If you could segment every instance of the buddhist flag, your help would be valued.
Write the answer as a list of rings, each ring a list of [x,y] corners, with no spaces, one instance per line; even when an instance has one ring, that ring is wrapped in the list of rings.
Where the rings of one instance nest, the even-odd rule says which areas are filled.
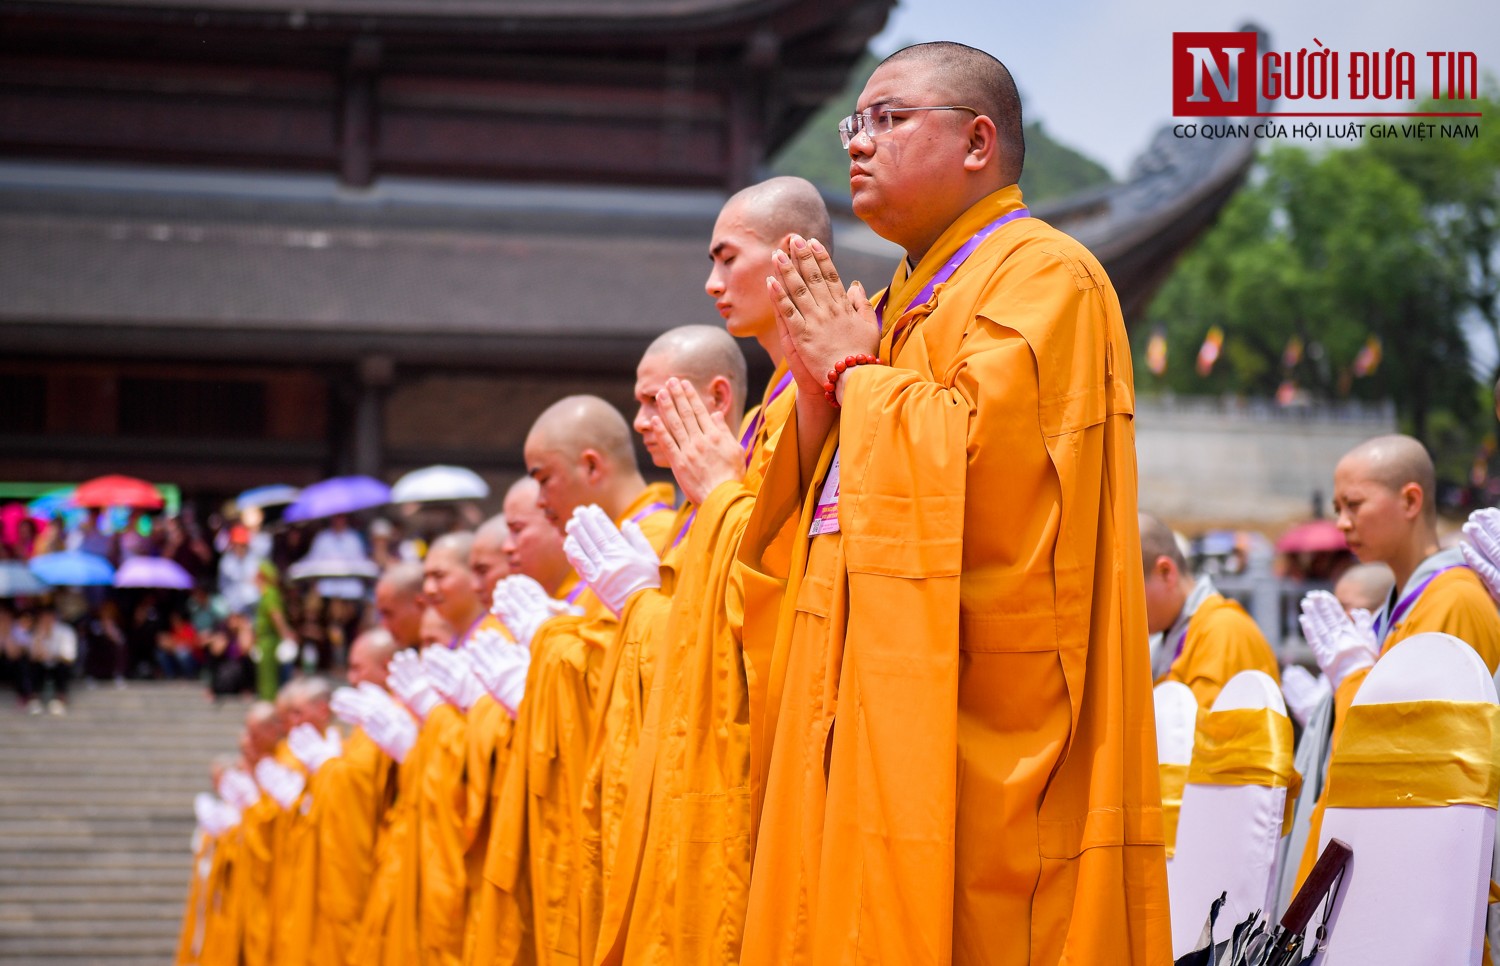
[[[1304,350],[1304,343],[1300,336],[1294,334],[1289,340],[1284,350],[1282,360],[1283,368],[1292,369],[1301,361]]]
[[[1196,369],[1200,376],[1207,377],[1211,372],[1220,355],[1224,337],[1222,329],[1218,326],[1212,326],[1208,332],[1197,356]]]
[[[1356,356],[1352,367],[1354,376],[1362,378],[1372,375],[1379,366],[1382,356],[1382,342],[1378,336],[1371,335]]]
[[[1166,371],[1168,358],[1168,346],[1165,334],[1162,329],[1158,328],[1149,339],[1146,351],[1147,367],[1152,374],[1159,377]]]

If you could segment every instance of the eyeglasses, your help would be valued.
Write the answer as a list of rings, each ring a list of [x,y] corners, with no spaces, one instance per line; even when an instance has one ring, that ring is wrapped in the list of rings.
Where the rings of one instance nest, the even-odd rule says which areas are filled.
[[[848,148],[853,139],[863,132],[872,139],[890,132],[893,128],[897,116],[918,112],[960,110],[970,112],[978,116],[979,112],[972,107],[957,105],[907,107],[874,104],[864,111],[853,114],[841,120],[839,124],[839,132],[843,148]]]

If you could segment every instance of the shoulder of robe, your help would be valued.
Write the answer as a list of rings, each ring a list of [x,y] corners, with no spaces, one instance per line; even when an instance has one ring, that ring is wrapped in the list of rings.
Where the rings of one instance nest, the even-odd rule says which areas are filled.
[[[1237,601],[1217,595],[1205,600],[1190,622],[1207,635],[1239,639],[1247,639],[1269,645],[1264,634],[1254,620]]]

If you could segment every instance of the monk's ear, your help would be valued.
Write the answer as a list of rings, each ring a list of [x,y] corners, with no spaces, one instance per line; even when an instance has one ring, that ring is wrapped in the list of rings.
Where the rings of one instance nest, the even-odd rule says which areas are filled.
[[[1409,482],[1401,487],[1398,495],[1403,513],[1408,519],[1415,519],[1421,515],[1425,507],[1426,497],[1420,485],[1414,482]]]
[[[710,410],[720,412],[727,417],[733,394],[729,381],[725,376],[720,375],[714,377],[710,384],[710,399],[706,401]]]
[[[582,451],[579,458],[580,466],[586,479],[592,482],[597,482],[602,473],[603,461],[599,453],[591,447]]]
[[[963,164],[965,171],[976,172],[996,168],[1003,163],[1002,150],[995,124],[988,116],[980,115],[972,120],[968,126],[969,137],[968,148]]]

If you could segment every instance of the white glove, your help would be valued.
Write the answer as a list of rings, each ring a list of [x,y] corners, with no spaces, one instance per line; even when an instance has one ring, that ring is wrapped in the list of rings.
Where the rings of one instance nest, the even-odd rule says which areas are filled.
[[[581,609],[550,597],[537,581],[524,575],[507,576],[497,584],[492,599],[492,614],[505,625],[519,644],[529,647],[536,630],[547,620],[561,614],[582,614]]]
[[[1460,544],[1460,549],[1468,565],[1479,576],[1495,599],[1500,602],[1500,510],[1485,508],[1474,512],[1462,529],[1467,541]]]
[[[329,728],[326,734],[320,733],[314,725],[305,722],[292,729],[287,738],[289,750],[313,775],[328,761],[342,755],[342,743],[340,733],[335,729]]]
[[[302,774],[269,758],[264,758],[255,766],[255,778],[263,790],[285,810],[290,810],[299,798],[305,786],[305,779]]]
[[[392,659],[389,666],[388,684],[397,698],[423,722],[441,702],[442,698],[432,686],[419,655],[414,649],[399,651]]]
[[[301,649],[296,640],[288,638],[280,640],[275,649],[275,656],[278,664],[292,664],[297,658]]]
[[[474,673],[467,656],[464,652],[434,645],[422,654],[423,666],[433,687],[442,698],[462,711],[467,711],[484,693],[483,686]]]
[[[493,698],[515,716],[523,697],[531,656],[530,648],[502,639],[498,635],[474,635],[465,646],[476,677]]]
[[[1306,595],[1301,604],[1302,615],[1299,619],[1306,639],[1331,688],[1335,690],[1350,673],[1373,666],[1378,655],[1378,646],[1373,637],[1372,624],[1362,628],[1353,621],[1333,595],[1319,589]]]
[[[403,761],[418,738],[418,724],[409,712],[387,693],[372,683],[366,682],[359,685],[359,693],[365,702],[366,716],[361,726],[373,742],[398,764]]]
[[[239,768],[232,768],[225,771],[220,780],[218,790],[222,798],[232,806],[242,812],[254,806],[261,799],[261,789],[247,772]]]
[[[209,792],[196,795],[194,802],[194,811],[200,828],[207,836],[216,837],[222,835],[240,822],[240,811]]]
[[[1282,690],[1289,710],[1302,727],[1306,727],[1311,715],[1325,698],[1333,692],[1327,678],[1321,674],[1315,677],[1305,668],[1299,665],[1289,665],[1281,671]]]
[[[352,725],[363,727],[369,709],[368,700],[364,694],[352,687],[340,687],[335,690],[331,699],[331,709],[338,718]]]
[[[619,616],[631,596],[640,590],[660,587],[660,560],[636,523],[628,521],[619,529],[597,504],[577,508],[566,527],[565,553],[577,572],[615,616]]]

